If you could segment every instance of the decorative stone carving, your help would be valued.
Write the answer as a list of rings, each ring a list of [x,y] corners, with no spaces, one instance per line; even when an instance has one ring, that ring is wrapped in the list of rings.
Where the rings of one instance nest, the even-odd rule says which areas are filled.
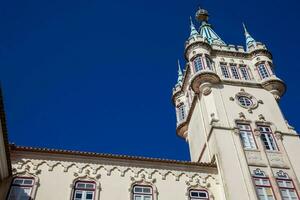
[[[271,166],[274,167],[278,167],[287,168],[288,166],[284,160],[283,155],[281,153],[275,152],[267,152],[267,156]]]
[[[238,104],[242,107],[248,110],[249,113],[253,113],[252,109],[253,110],[256,109],[261,101],[262,100],[257,100],[254,96],[248,93],[242,88],[241,87],[240,92],[238,92],[235,96],[235,98],[231,97],[230,96],[230,100],[231,100],[235,99],[237,103]]]
[[[242,120],[246,120],[246,118],[243,112],[240,112],[239,115],[239,119]]]
[[[254,135],[258,137],[260,137],[261,134],[259,129],[254,129]]]
[[[212,125],[216,124],[219,120],[216,118],[215,113],[211,113],[211,119],[210,124]]]
[[[281,132],[277,131],[275,131],[275,134],[274,132],[276,139],[281,140],[283,140],[283,136]]]
[[[260,152],[259,151],[255,151],[247,150],[245,152],[247,160],[250,166],[251,165],[262,166],[266,166],[266,164],[263,160]]]
[[[258,114],[259,121],[261,121],[265,122],[266,121],[264,116],[261,114],[259,116]]]
[[[75,177],[87,177],[95,179],[98,179],[102,176],[111,176],[113,171],[118,171],[119,173],[113,175],[119,175],[121,178],[129,174],[137,179],[142,178],[149,180],[153,179],[154,174],[159,175],[162,181],[169,176],[174,177],[175,180],[180,181],[188,177],[192,182],[199,172],[194,172],[188,173],[184,171],[165,170],[148,168],[137,168],[122,166],[115,166],[99,164],[86,164],[79,162],[71,162],[48,160],[47,161],[43,160],[26,159],[22,159],[12,163],[13,167],[13,174],[19,173],[24,171],[30,173],[33,175],[41,174],[42,170],[55,170],[55,168],[60,167],[63,173],[68,173],[71,168],[76,171],[71,173]]]
[[[234,133],[238,135],[240,133],[239,128],[235,127],[233,130]]]

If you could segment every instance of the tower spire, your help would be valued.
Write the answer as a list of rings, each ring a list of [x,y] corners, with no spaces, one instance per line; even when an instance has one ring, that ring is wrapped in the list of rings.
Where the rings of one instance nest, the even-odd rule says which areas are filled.
[[[246,48],[248,52],[249,49],[251,45],[256,46],[256,42],[254,38],[250,35],[244,23],[243,24],[244,31],[246,42]]]
[[[191,28],[190,32],[191,30],[190,34],[190,38],[195,36],[198,35],[199,35],[199,34],[194,25],[192,19],[191,15],[190,17],[190,30]]]
[[[177,83],[178,85],[182,85],[183,75],[181,68],[179,58],[178,60],[178,76]]]
[[[200,28],[200,36],[208,40],[209,44],[218,44],[225,45],[225,43],[217,34],[212,28],[210,24],[208,22],[209,15],[207,10],[201,8],[200,7],[196,13],[196,17],[198,20],[198,21],[202,22],[202,24]]]

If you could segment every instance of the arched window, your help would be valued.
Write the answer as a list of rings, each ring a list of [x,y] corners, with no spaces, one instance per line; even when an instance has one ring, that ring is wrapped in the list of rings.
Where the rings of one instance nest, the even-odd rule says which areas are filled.
[[[73,195],[73,200],[93,200],[95,198],[95,194],[96,186],[95,182],[89,181],[78,181],[75,183]]]
[[[275,199],[271,184],[268,177],[266,176],[264,172],[259,169],[255,169],[257,170],[254,170],[253,178],[255,185],[257,194],[260,200],[273,200]]]
[[[193,61],[194,68],[195,72],[197,72],[203,70],[204,68],[201,56],[197,56]]]
[[[263,63],[262,63],[257,66],[257,67],[259,74],[262,80],[263,79],[269,77],[270,75],[265,64]]]
[[[189,192],[189,199],[192,200],[207,200],[209,199],[209,195],[207,191],[205,190],[201,190],[191,189]]]
[[[153,192],[152,187],[143,185],[135,185],[133,188],[133,200],[153,200]]]
[[[8,195],[7,200],[29,200],[31,199],[31,195],[33,188],[34,183],[34,179],[29,177],[17,177],[15,178],[14,178],[11,184],[10,190]]]

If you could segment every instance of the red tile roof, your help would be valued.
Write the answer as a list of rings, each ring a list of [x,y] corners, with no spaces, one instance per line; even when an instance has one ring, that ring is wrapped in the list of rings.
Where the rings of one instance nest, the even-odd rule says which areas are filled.
[[[177,164],[181,165],[196,166],[209,167],[216,168],[216,164],[212,163],[202,163],[186,161],[175,160],[167,159],[155,158],[136,156],[121,155],[102,153],[86,152],[82,151],[62,150],[45,148],[29,147],[21,146],[17,146],[13,144],[11,144],[11,151],[34,152],[32,153],[46,153],[55,154],[66,155],[83,156],[101,158],[120,159],[124,160],[139,161],[144,161],[160,163]]]

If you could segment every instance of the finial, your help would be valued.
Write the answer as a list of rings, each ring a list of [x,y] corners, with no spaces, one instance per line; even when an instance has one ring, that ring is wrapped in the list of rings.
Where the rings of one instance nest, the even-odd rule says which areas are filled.
[[[242,25],[243,25],[245,36],[248,32],[247,29],[243,21]]]
[[[190,33],[190,37],[192,37],[196,35],[200,35],[199,34],[194,25],[192,19],[191,15],[190,17],[190,26],[191,32]]]
[[[195,17],[196,15],[196,17],[200,22],[201,20],[203,24],[204,23],[208,22],[208,18],[209,16],[208,11],[199,7],[198,12],[197,10]]]
[[[243,23],[242,23],[244,30],[245,37],[246,41],[246,48],[248,52],[251,46],[255,46],[254,47],[256,46],[256,42],[254,38],[250,35],[247,29],[245,24]]]
[[[178,58],[178,77],[177,84],[181,85],[182,84],[183,74],[181,68],[180,62]]]
[[[190,27],[194,27],[193,21],[191,15],[190,18]]]

